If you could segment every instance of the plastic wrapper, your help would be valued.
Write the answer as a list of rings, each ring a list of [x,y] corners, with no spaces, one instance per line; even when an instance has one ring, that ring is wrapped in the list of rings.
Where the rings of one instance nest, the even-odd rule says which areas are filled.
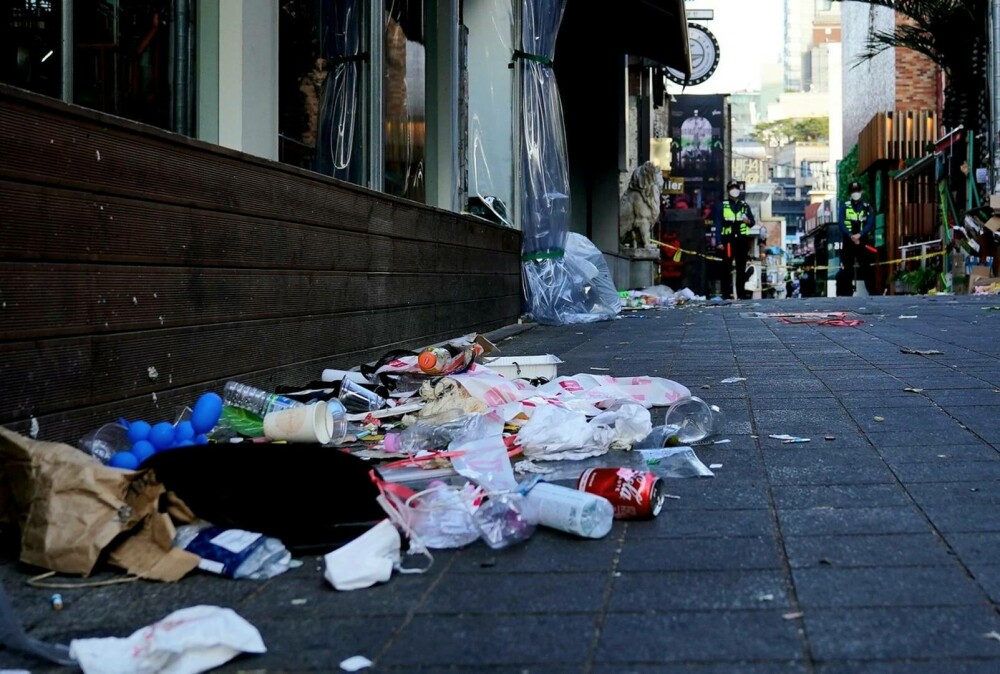
[[[492,495],[475,512],[474,519],[480,530],[482,539],[491,549],[501,549],[529,539],[533,534],[537,525],[537,514],[523,495],[518,493]]]

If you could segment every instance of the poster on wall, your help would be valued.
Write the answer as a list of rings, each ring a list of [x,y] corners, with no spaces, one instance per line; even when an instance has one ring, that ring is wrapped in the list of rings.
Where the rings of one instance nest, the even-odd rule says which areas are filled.
[[[724,147],[726,118],[725,95],[674,95],[669,103],[671,150],[671,175],[680,177],[723,180],[725,154]]]

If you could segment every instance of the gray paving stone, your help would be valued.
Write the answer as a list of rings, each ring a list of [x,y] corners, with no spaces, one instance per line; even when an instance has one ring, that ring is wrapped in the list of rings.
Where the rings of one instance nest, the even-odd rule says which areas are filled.
[[[1000,669],[1000,656],[993,658],[974,660],[958,660],[953,658],[916,661],[912,660],[885,662],[887,661],[861,661],[826,663],[820,664],[816,670],[817,674],[943,674],[996,674]]]
[[[763,452],[765,462],[768,467],[775,466],[816,467],[823,466],[833,468],[839,468],[847,466],[884,466],[885,462],[871,446],[839,446],[836,440],[826,441],[823,435],[813,437],[809,443],[791,443],[780,448],[766,448]]]
[[[664,512],[653,521],[634,521],[629,524],[628,539],[637,537],[648,538],[666,537],[671,539],[684,538],[715,538],[733,536],[773,535],[776,531],[770,511],[757,509],[751,510],[687,510],[674,514],[668,501]]]
[[[923,533],[929,531],[929,525],[917,510],[913,508],[880,507],[882,508],[820,508],[804,510],[778,510],[783,536],[819,536],[861,534],[878,534]]]
[[[925,511],[935,527],[945,533],[968,532],[1000,532],[1000,505],[979,505],[975,506],[963,505],[925,505]]]
[[[946,565],[955,563],[945,544],[932,533],[920,534],[868,535],[838,536],[785,536],[784,542],[789,562],[793,568],[834,567],[878,567]]]
[[[917,446],[879,447],[878,452],[890,465],[909,463],[923,463],[928,462],[936,464],[949,461],[981,461],[1000,460],[1000,451],[985,442],[977,442],[963,445],[931,443]]]
[[[899,486],[891,484],[836,484],[834,485],[775,485],[772,490],[776,506],[783,509],[842,508],[888,506],[903,507],[910,506],[911,502],[906,494]]]
[[[722,570],[753,569],[777,569],[781,567],[781,560],[775,539],[767,537],[719,538],[679,538],[636,538],[627,540],[622,550],[618,567],[619,571]]]
[[[926,567],[811,568],[793,570],[795,588],[800,605],[807,611],[812,608],[857,607],[870,607],[875,608],[896,606],[929,607],[982,604],[984,599],[982,591],[957,564]]]
[[[566,570],[581,572],[602,572],[611,568],[617,552],[619,539],[624,528],[623,523],[616,523],[616,529],[603,539],[583,539],[544,528],[537,529],[531,539],[520,545],[494,550],[479,542],[463,549],[449,569],[449,573],[464,574],[490,574],[559,572]]]
[[[527,574],[458,574],[445,576],[435,588],[433,594],[416,609],[420,613],[451,614],[481,614],[504,613],[529,614],[597,612],[603,601],[603,590],[609,579],[610,567],[603,573],[575,573],[571,572]],[[482,617],[485,622],[491,617]]]
[[[608,610],[622,612],[685,610],[722,610],[787,608],[790,601],[786,590],[787,583],[783,574],[777,570],[744,570],[736,574],[731,571],[635,572],[623,572],[615,578]]]
[[[681,498],[667,500],[664,514],[668,515],[674,511],[740,509],[760,509],[769,507],[767,488],[763,483],[724,483],[718,480],[684,479],[674,479],[668,481],[665,486],[666,492]]]
[[[993,562],[1000,563],[1000,531],[991,533],[947,533],[943,535],[947,542],[964,562],[971,563],[988,563]]]
[[[598,665],[592,670],[593,674],[755,674],[805,674],[810,671],[806,663],[793,661],[745,662],[707,663],[659,663],[654,665],[623,663],[617,663],[613,665]]]
[[[1000,643],[983,635],[1000,628],[1000,619],[993,610],[984,606],[922,608],[906,607],[871,609],[814,609],[806,612],[804,619],[814,657],[819,660],[934,658],[1000,658]]]
[[[782,395],[772,395],[762,392],[752,395],[750,398],[755,411],[773,410],[777,411],[810,409],[815,410],[835,409],[839,408],[836,398],[829,395],[820,393],[815,395],[798,395],[791,399]]]
[[[1000,455],[996,458],[988,461],[971,461],[948,458],[931,463],[899,463],[892,466],[893,471],[902,483],[907,484],[917,482],[929,482],[933,483],[950,482],[966,483],[971,480],[996,480],[1000,488]]]
[[[939,445],[962,445],[975,444],[982,442],[981,438],[968,429],[962,429],[957,423],[946,430],[939,430],[931,434],[920,431],[907,431],[903,430],[891,431],[865,431],[865,435],[875,448],[888,447],[897,447],[907,445],[919,446],[932,444]]]
[[[587,657],[588,649],[594,638],[596,625],[594,616],[574,614],[562,615],[553,613],[548,615],[493,615],[486,619],[465,615],[430,615],[416,616],[391,643],[378,664],[415,666],[448,665],[462,668],[467,671],[480,666],[501,665],[574,665],[581,669]]]
[[[859,483],[864,484],[895,484],[895,478],[884,464],[863,464],[847,463],[831,465],[810,465],[778,466],[768,465],[767,469],[772,485],[796,485],[813,484],[818,485]]]
[[[639,662],[648,664],[676,662],[770,660],[790,661],[802,658],[801,641],[795,622],[782,619],[780,610],[767,611],[729,611],[650,613],[631,614],[609,613],[603,626],[595,660],[599,663]],[[654,638],[644,638],[640,635],[658,635]]]
[[[976,581],[994,604],[1000,605],[1000,563],[997,563],[997,558],[995,554],[991,563],[973,562],[969,564]]]
[[[917,503],[923,506],[928,505],[942,504],[993,505],[1000,504],[1000,485],[993,481],[987,482],[976,480],[963,483],[949,483],[931,484],[913,483],[906,486],[907,491]]]

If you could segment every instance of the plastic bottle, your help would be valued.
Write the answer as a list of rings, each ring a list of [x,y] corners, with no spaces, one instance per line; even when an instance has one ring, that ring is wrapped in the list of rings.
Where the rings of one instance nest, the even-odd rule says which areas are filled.
[[[418,365],[423,373],[434,375],[444,373],[452,356],[447,349],[439,347],[428,347],[418,355]]]
[[[532,487],[526,496],[529,506],[533,508],[539,524],[586,538],[601,538],[608,534],[612,527],[614,516],[614,508],[610,501],[602,496],[558,485],[541,482]]]
[[[268,413],[302,405],[302,403],[281,395],[272,393],[244,384],[229,380],[224,387],[223,400],[226,405],[247,410],[262,417]]]
[[[397,453],[412,454],[423,450],[438,449],[447,447],[451,441],[460,436],[472,433],[477,426],[486,422],[483,414],[470,414],[439,424],[416,423],[399,433],[387,434],[384,440],[385,451]]]

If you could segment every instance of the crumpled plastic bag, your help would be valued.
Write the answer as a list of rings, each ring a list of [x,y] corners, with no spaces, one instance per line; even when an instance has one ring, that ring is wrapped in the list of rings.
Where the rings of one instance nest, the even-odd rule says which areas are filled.
[[[585,323],[612,319],[621,312],[621,302],[606,261],[600,249],[586,237],[581,234],[569,232],[566,239],[564,256],[557,259],[526,260],[522,268],[530,314],[539,323],[553,325]]]
[[[637,402],[621,401],[605,412],[588,421],[587,416],[581,412],[550,404],[539,405],[533,412],[531,417],[520,429],[517,436],[525,457],[537,460],[582,459],[603,454],[613,447],[618,448],[629,446],[647,436],[652,428],[650,411]]]
[[[267,649],[258,630],[230,608],[207,605],[198,605],[173,612],[158,622],[137,631],[125,638],[92,638],[71,640],[70,655],[77,660],[84,674],[198,674],[222,665],[242,653],[265,653]]]
[[[356,539],[324,556],[325,568],[324,577],[338,590],[345,591],[366,588],[389,580],[394,569],[400,565],[402,539],[396,527],[388,520],[383,520]]]

